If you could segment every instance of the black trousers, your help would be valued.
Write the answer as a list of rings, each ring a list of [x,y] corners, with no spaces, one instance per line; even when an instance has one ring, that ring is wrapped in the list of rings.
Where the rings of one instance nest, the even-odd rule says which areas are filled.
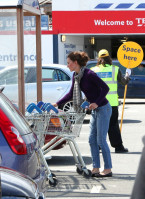
[[[122,145],[122,139],[119,126],[118,117],[119,115],[118,110],[118,106],[112,106],[112,114],[110,120],[109,128],[108,133],[110,142],[112,147],[117,148],[117,147],[121,147]]]

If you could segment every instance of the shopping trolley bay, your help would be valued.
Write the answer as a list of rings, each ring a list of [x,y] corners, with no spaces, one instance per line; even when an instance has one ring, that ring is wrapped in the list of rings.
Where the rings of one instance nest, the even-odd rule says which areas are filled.
[[[142,149],[142,136],[144,135],[144,131],[145,121],[142,120],[145,109],[145,105],[139,105],[126,104],[123,125],[122,136],[124,141],[124,145],[129,148],[129,153],[125,154],[116,154],[110,144],[108,139],[109,148],[110,147],[113,166],[113,178],[92,178],[88,176],[82,174],[82,168],[81,163],[84,163],[84,165],[88,171],[92,169],[92,163],[89,144],[88,141],[89,131],[89,127],[90,115],[81,115],[84,119],[83,123],[79,124],[80,122],[76,125],[81,126],[81,130],[73,133],[72,129],[75,124],[77,115],[75,114],[67,116],[67,114],[60,113],[60,120],[56,117],[55,113],[51,114],[47,120],[47,125],[42,122],[43,120],[38,117],[37,120],[42,123],[41,126],[46,125],[43,129],[47,126],[50,134],[55,132],[55,136],[59,136],[64,139],[67,136],[66,144],[61,148],[57,150],[53,150],[56,145],[52,146],[52,142],[46,151],[42,141],[41,153],[42,151],[42,158],[47,165],[46,169],[50,183],[48,183],[48,187],[46,197],[51,198],[96,198],[110,199],[115,197],[119,199],[129,199],[131,194],[138,166]],[[69,139],[74,140],[80,154],[77,154],[73,141],[69,144]],[[72,124],[71,128],[69,129],[70,133],[66,133],[66,129],[69,122]],[[34,130],[39,133],[39,128],[33,122],[33,128],[37,128]],[[121,115],[122,106],[119,110]],[[55,127],[50,124],[55,123]],[[56,180],[57,178],[57,183],[52,182]],[[44,117],[43,113],[40,117]],[[56,144],[55,140],[53,140],[54,144]],[[72,150],[71,145],[73,145],[73,149]],[[103,162],[101,155],[101,162]],[[138,116],[136,120],[136,115]],[[42,132],[42,126],[41,129]]]

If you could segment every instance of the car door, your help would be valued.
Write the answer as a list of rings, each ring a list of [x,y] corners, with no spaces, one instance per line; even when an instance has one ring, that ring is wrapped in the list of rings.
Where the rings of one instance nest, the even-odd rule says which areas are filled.
[[[58,68],[44,67],[42,69],[42,99],[44,102],[53,103],[60,99],[63,96],[69,91],[71,84],[71,78],[62,70]],[[36,79],[34,84],[34,82],[29,83],[26,84],[27,88],[27,96],[26,105],[27,105],[32,102],[37,103],[37,96]],[[35,73],[36,75],[36,69],[35,67],[35,72],[31,73],[33,74]]]
[[[43,97],[43,101],[53,103],[57,101],[65,95],[69,90],[71,86],[71,78],[62,70],[58,68],[43,68],[42,71],[42,77]]]
[[[0,87],[4,87],[3,93],[9,98],[12,102],[13,103],[17,105],[18,105],[18,68],[16,67],[11,67],[13,68],[8,68],[7,70],[7,68],[4,70],[0,72]],[[26,80],[28,74],[29,74],[28,70],[30,69],[26,68],[24,70],[24,79]],[[25,101],[27,97],[27,85],[25,85]]]
[[[34,102],[35,104],[37,101],[37,91],[36,93],[37,89],[36,82],[37,81],[36,72],[36,68],[35,66],[31,66],[29,67],[25,67],[24,71],[25,77],[25,106],[27,107],[30,103]]]

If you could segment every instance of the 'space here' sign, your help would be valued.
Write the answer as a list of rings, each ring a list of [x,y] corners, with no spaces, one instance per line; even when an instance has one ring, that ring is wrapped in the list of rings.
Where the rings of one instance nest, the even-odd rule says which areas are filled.
[[[126,42],[121,45],[118,50],[117,54],[118,60],[124,67],[129,68],[133,68],[137,66],[142,62],[144,54],[142,48],[138,43],[129,41],[130,42]]]

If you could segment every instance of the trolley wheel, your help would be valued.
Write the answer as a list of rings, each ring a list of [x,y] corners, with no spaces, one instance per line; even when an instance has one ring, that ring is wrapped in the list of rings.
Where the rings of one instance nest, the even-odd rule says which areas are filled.
[[[55,174],[51,172],[51,177],[54,178],[56,178],[56,175]],[[47,178],[47,182],[49,180],[50,176],[48,177]]]
[[[52,177],[56,178],[56,175],[54,173],[50,173],[52,174]]]
[[[88,174],[84,171],[83,170],[82,175],[86,178],[90,178],[92,174],[91,170],[88,170],[87,168]]]
[[[55,187],[58,183],[58,181],[56,177],[53,177],[53,181],[55,182],[53,182],[49,180],[49,184],[51,187]]]
[[[77,167],[76,169],[77,173],[82,175],[83,171],[82,168]]]

